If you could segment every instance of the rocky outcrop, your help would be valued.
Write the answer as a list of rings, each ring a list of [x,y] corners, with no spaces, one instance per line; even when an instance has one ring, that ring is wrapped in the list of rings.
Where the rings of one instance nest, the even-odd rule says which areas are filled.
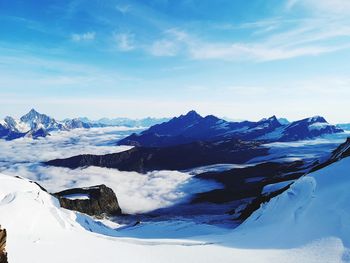
[[[315,167],[310,171],[313,172],[323,168],[342,159],[350,156],[350,137],[348,137],[346,141],[342,144],[337,147],[332,153],[330,157],[325,161],[322,163],[316,163]]]
[[[7,254],[5,250],[6,244],[6,239],[7,235],[6,230],[0,228],[0,263],[7,263]]]
[[[118,202],[117,198],[113,190],[104,185],[98,185],[90,187],[70,189],[54,194],[58,199],[60,203],[61,207],[71,210],[77,211],[93,216],[99,217],[121,215],[122,213],[121,209]]]

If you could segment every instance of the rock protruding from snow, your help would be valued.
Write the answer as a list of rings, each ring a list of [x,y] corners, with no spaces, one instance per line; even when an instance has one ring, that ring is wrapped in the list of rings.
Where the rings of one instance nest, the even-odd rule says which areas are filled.
[[[347,157],[350,157],[350,136],[344,143],[340,145],[334,150],[329,158],[325,161],[315,166],[312,170],[312,171],[316,171],[321,169],[331,164]]]
[[[89,215],[94,216],[100,217],[105,215],[110,216],[120,215],[122,212],[120,207],[116,196],[112,189],[104,185],[92,186],[94,187],[78,188],[70,189],[54,194],[58,197],[61,207],[72,210],[81,212]]]
[[[331,157],[331,160],[337,161],[346,157],[349,157],[350,155],[350,137],[348,138],[347,138],[346,142],[345,142],[338,147],[333,153]]]
[[[0,229],[0,263],[7,263],[7,254],[5,248],[6,250],[6,244],[7,234],[5,229],[1,229],[1,226]]]

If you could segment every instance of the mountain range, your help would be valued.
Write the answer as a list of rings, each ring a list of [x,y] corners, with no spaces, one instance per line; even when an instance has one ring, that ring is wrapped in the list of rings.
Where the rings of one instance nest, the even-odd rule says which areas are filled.
[[[203,117],[193,110],[186,114],[174,118],[167,122],[155,125],[144,131],[139,134],[132,134],[119,142],[120,145],[133,145],[149,147],[165,147],[175,145],[188,143],[200,140],[209,141],[214,141],[232,139],[248,140],[271,141],[281,141],[281,142],[302,140],[315,138],[323,135],[343,132],[343,129],[330,124],[322,117],[317,116],[296,121],[289,123],[282,121],[282,123],[274,116],[255,122],[248,121],[236,122],[229,122],[211,115]]]
[[[80,118],[66,119],[62,121],[58,121],[47,115],[39,113],[35,109],[31,109],[28,113],[18,119],[9,116],[5,117],[3,121],[0,121],[0,139],[12,140],[23,137],[29,137],[33,138],[44,137],[50,134],[50,132],[57,131],[66,131],[79,128],[83,128],[87,129],[97,127],[123,126],[128,127],[148,127],[169,120],[166,118],[147,118],[135,120],[126,118],[106,119],[106,118],[95,121],[90,120],[86,118]]]
[[[0,138],[10,140],[22,137],[30,137],[34,138],[47,136],[50,132],[60,130],[68,130],[64,123],[57,122],[56,120],[44,114],[39,113],[33,109],[19,119],[8,116],[2,121],[0,123]]]
[[[95,127],[117,126],[132,127],[150,127],[157,124],[169,121],[171,119],[169,118],[155,118],[149,117],[140,119],[120,118],[115,118],[111,119],[107,118],[103,118],[96,120],[91,120],[85,117],[76,118],[83,123],[87,123]]]
[[[170,119],[168,118],[147,118],[134,120],[126,118],[121,118],[109,119],[105,118],[95,121],[85,118],[66,119],[62,121],[58,121],[51,117],[32,109],[19,119],[8,116],[2,121],[0,121],[0,138],[8,140],[11,140],[23,137],[29,137],[33,138],[44,137],[55,131],[66,131],[78,128],[83,128],[87,129],[97,127],[123,126],[130,127],[149,127],[149,129],[145,130],[139,134],[134,134],[120,141],[119,144],[146,146],[147,147],[162,147],[188,143],[196,141],[215,141],[227,139],[253,140],[272,141],[292,141],[309,139],[328,134],[343,132],[342,126],[335,126],[330,124],[322,117],[318,116],[297,121],[291,123],[283,118],[278,119],[274,116],[256,122],[248,121],[242,121],[236,122],[224,120],[212,115],[203,117],[193,110],[184,115]]]

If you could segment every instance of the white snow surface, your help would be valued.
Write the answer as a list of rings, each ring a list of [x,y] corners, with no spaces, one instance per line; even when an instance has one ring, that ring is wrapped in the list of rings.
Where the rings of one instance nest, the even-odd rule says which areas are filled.
[[[350,178],[349,173],[350,157],[302,178],[296,181],[289,190],[278,196],[252,214],[250,218],[236,229],[230,230],[212,226],[183,221],[170,221],[142,223],[135,227],[125,227],[112,224],[104,225],[87,216],[59,208],[57,200],[40,189],[37,185],[26,180],[0,174],[0,223],[8,230],[8,242],[7,247],[10,262],[14,263],[99,262],[153,262],[255,262],[350,262],[349,246],[350,242]]]
[[[349,250],[350,244],[350,193],[349,189],[350,185],[350,158],[346,158],[323,169],[301,178],[291,185],[290,189],[276,197],[252,214],[250,218],[236,229],[236,238],[243,247],[246,246],[265,248],[274,247],[279,249],[283,249],[293,247],[304,247],[316,242],[320,250],[324,248],[324,251],[319,251],[320,255],[315,255],[318,260],[309,259],[302,262],[339,262],[350,262],[350,254]]]

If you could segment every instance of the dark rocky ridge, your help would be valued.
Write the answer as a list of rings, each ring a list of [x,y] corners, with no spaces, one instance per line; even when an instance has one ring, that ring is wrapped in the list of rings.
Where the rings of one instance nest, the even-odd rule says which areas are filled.
[[[229,122],[211,115],[203,117],[194,111],[190,111],[186,115],[182,115],[174,118],[167,122],[155,125],[144,131],[139,134],[133,134],[119,141],[118,145],[131,145],[149,147],[166,147],[198,141],[215,141],[231,139],[251,140],[272,131],[281,126],[276,117],[274,115],[270,118],[262,120],[258,122],[245,121],[241,122]]]
[[[71,210],[77,211],[93,216],[101,217],[104,216],[113,216],[123,214],[120,207],[116,196],[112,189],[109,188],[104,185],[95,186],[83,188],[77,188],[65,190],[54,194],[58,199],[60,203],[61,207]],[[86,195],[89,197],[86,199],[69,199],[68,196],[73,196],[76,195]]]
[[[328,159],[324,162],[320,163],[316,163],[315,167],[310,171],[315,171],[323,168],[329,165],[342,159],[350,156],[350,136],[345,142],[337,147],[332,153]]]
[[[230,210],[227,210],[226,213],[230,214],[234,220],[241,222],[250,216],[255,210],[259,208],[261,204],[266,202],[288,189],[291,183],[273,192],[267,193],[262,193],[264,186],[271,184],[294,180],[306,174],[310,167],[305,167],[305,164],[301,161],[295,161],[297,162],[283,163],[267,162],[243,168],[237,168],[222,172],[208,172],[197,175],[196,178],[207,180],[214,180],[224,185],[224,189],[217,189],[206,192],[200,193],[194,196],[191,202],[192,205],[203,204],[227,205],[231,206]]]
[[[167,122],[155,125],[144,131],[138,134],[135,133],[119,141],[118,145],[128,145],[148,147],[166,147],[198,141],[214,141],[232,139],[248,140],[289,141],[294,141],[308,139],[312,139],[327,134],[343,132],[343,130],[333,125],[328,124],[324,118],[318,116],[297,121],[290,123],[281,124],[275,116],[255,122],[248,121],[236,122],[229,122],[211,115],[203,117],[194,111],[188,113],[174,118]]]
[[[6,244],[7,234],[5,229],[1,229],[1,226],[0,229],[0,263],[7,263],[7,254],[5,248],[6,248]]]
[[[323,168],[346,157],[350,157],[350,138],[348,138],[345,143],[341,144],[338,148],[334,150],[327,160],[321,163],[317,161],[307,164],[300,161],[288,163],[276,163],[270,162],[258,164],[259,165],[243,168],[237,168],[222,172],[210,172],[197,175],[196,177],[202,179],[214,180],[221,183],[225,186],[223,189],[218,189],[198,194],[193,198],[192,203],[207,203],[222,204],[247,198],[251,198],[251,200],[243,209],[230,211],[230,214],[235,215],[238,220],[242,221],[247,218],[264,203],[269,201],[272,198],[280,194],[289,188],[292,182],[288,183],[283,187],[273,192],[267,193],[262,193],[264,186],[271,184],[293,180],[297,179],[309,173]],[[261,178],[261,180],[254,181],[253,178]]]
[[[196,178],[210,180],[214,180],[224,185],[224,189],[218,189],[203,193],[198,194],[192,201],[193,203],[200,202],[221,203],[230,202],[250,197],[256,197],[260,195],[264,186],[289,180],[296,179],[306,173],[303,161],[295,161],[297,162],[284,163],[267,162],[244,168],[237,168],[222,172],[208,172],[197,175]]]
[[[80,155],[64,159],[56,159],[45,163],[48,165],[66,167],[74,169],[79,167],[92,166],[96,166],[110,168],[115,168],[124,171],[134,171],[142,173],[154,170],[182,170],[202,166],[223,163],[244,163],[253,158],[259,156],[268,155],[268,148],[262,147],[260,143],[256,142],[245,142],[237,140],[225,140],[227,141],[209,142],[195,142],[187,144],[168,147],[163,147],[157,148],[135,147],[129,150],[119,153],[103,155]]]

